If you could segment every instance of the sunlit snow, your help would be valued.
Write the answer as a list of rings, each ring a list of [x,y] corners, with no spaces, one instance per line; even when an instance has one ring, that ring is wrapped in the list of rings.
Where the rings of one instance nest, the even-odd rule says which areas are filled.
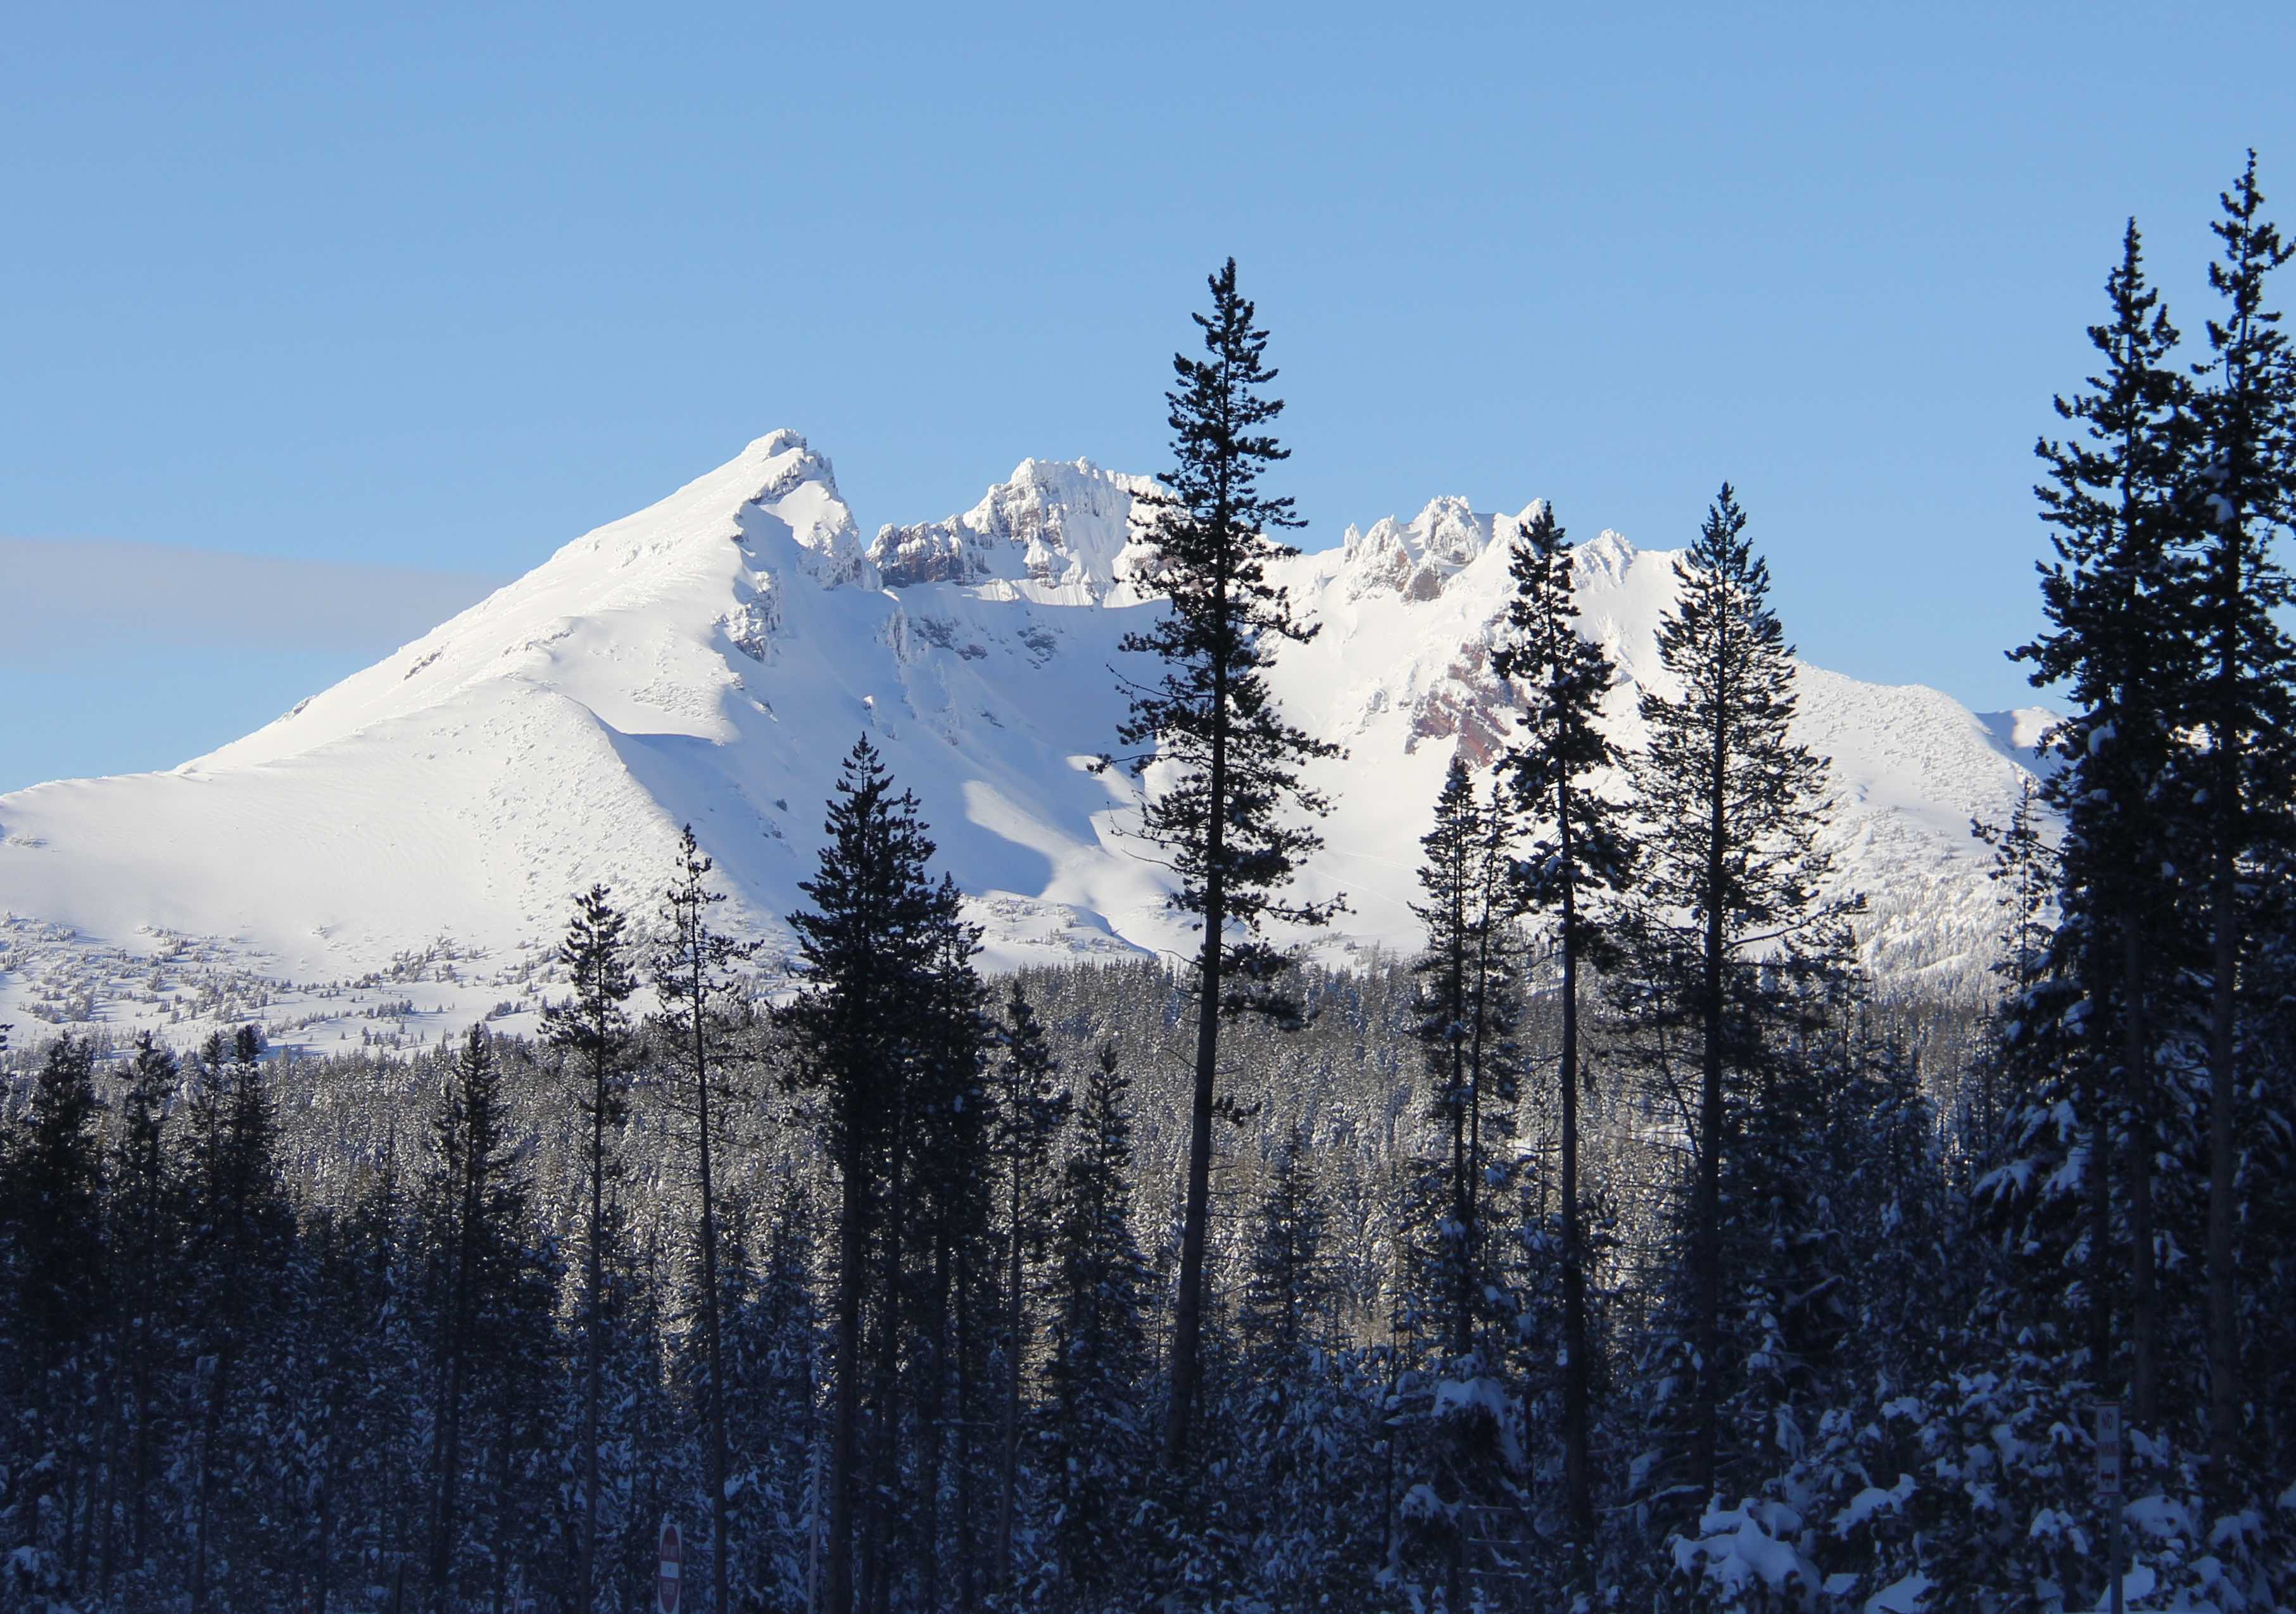
[[[1116,743],[1118,639],[1155,609],[1132,586],[1131,501],[1150,484],[1081,463],[1027,462],[965,514],[864,538],[824,456],[782,430],[647,509],[575,540],[515,583],[258,732],[168,773],[49,783],[0,798],[0,1005],[17,1019],[182,1026],[269,998],[258,1014],[283,1037],[329,1046],[375,1034],[375,1007],[407,1004],[421,1038],[491,1011],[519,1019],[574,892],[603,880],[631,907],[650,908],[688,821],[721,870],[731,922],[766,938],[769,969],[816,853],[823,803],[856,736],[866,733],[922,806],[998,968],[1081,954],[1185,949],[1160,868],[1125,837],[1131,786],[1082,765]],[[1288,717],[1348,750],[1310,773],[1336,804],[1307,889],[1347,894],[1350,911],[1316,946],[1331,957],[1412,947],[1416,844],[1455,748],[1484,765],[1505,737],[1510,700],[1488,666],[1515,519],[1444,498],[1283,564],[1278,574],[1321,636],[1284,651],[1273,679]],[[1976,716],[1934,689],[1874,685],[1805,668],[1799,736],[1833,761],[1839,882],[1868,894],[1867,957],[1884,972],[1965,972],[1980,965],[1996,913],[1969,818],[2005,819],[2045,712]],[[1637,740],[1636,689],[1660,677],[1652,634],[1673,594],[1675,559],[1606,532],[1578,549],[1583,623],[1625,669],[1611,709],[1622,740]]]

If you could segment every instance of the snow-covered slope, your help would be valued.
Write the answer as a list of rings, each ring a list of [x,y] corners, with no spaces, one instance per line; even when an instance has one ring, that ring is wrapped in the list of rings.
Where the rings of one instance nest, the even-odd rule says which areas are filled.
[[[500,957],[558,931],[572,892],[602,880],[643,907],[664,882],[679,826],[692,822],[748,925],[772,938],[811,868],[823,803],[853,739],[865,733],[915,791],[1000,964],[1069,952],[1184,946],[1156,867],[1121,838],[1128,786],[1085,765],[1114,741],[1117,640],[1149,610],[1129,583],[1128,515],[1145,482],[1078,463],[1027,462],[965,514],[863,538],[823,456],[783,430],[645,511],[584,536],[488,600],[254,733],[168,773],[53,783],[0,798],[0,911],[132,953],[209,937],[264,971],[302,981],[355,978],[437,938]],[[1289,716],[1349,749],[1320,773],[1337,806],[1311,885],[1348,893],[1353,912],[1327,946],[1409,948],[1415,843],[1454,747],[1483,762],[1509,722],[1488,651],[1506,592],[1505,537],[1513,525],[1449,497],[1286,564],[1283,578],[1324,633],[1285,654],[1275,679]],[[1896,970],[1948,963],[1980,946],[1992,901],[1966,830],[1971,815],[2005,816],[2034,714],[1973,715],[1934,690],[1872,686],[1811,668],[1802,675],[1802,736],[1834,761],[1843,879],[1870,893],[1874,962]],[[1624,737],[1635,737],[1635,686],[1658,676],[1652,633],[1674,589],[1673,560],[1607,532],[1578,551],[1584,618],[1628,673],[1612,704]]]

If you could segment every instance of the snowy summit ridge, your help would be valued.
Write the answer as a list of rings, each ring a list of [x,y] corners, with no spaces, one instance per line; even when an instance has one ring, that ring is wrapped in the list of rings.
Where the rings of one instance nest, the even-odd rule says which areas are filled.
[[[1087,460],[1050,463],[1031,458],[1022,461],[1008,480],[990,488],[979,504],[963,514],[914,526],[881,528],[868,552],[890,587],[940,582],[974,584],[1000,580],[1059,592],[1069,603],[1105,600],[1128,568],[1121,563],[1130,545],[1133,502],[1155,487],[1152,479],[1104,471]]]
[[[865,733],[922,802],[947,868],[971,896],[994,963],[1189,946],[1165,905],[1161,873],[1119,835],[1134,803],[1127,782],[1084,766],[1111,744],[1121,706],[1111,672],[1120,635],[1157,606],[1134,588],[1135,501],[1153,484],[1081,461],[1025,460],[970,510],[933,522],[883,526],[866,543],[824,455],[783,430],[645,509],[579,537],[490,597],[250,735],[167,773],[49,783],[0,798],[0,910],[130,951],[167,937],[213,937],[283,978],[351,978],[439,937],[496,954],[555,937],[574,893],[603,880],[632,908],[651,909],[688,822],[717,862],[734,920],[775,940],[812,869],[822,806],[855,736]],[[1349,750],[1310,774],[1338,803],[1308,889],[1348,892],[1353,911],[1324,949],[1411,949],[1417,841],[1454,750],[1488,764],[1511,725],[1512,698],[1489,667],[1508,594],[1506,541],[1519,520],[1446,496],[1282,564],[1278,578],[1323,633],[1282,652],[1272,679],[1288,717]],[[1833,760],[1840,876],[1872,898],[1868,959],[1883,970],[1968,967],[1991,931],[1991,897],[1967,820],[2005,817],[2017,792],[2030,713],[1975,716],[1935,690],[1877,686],[1805,667],[1800,736]],[[1652,635],[1675,591],[1674,558],[1606,532],[1577,550],[1583,623],[1623,668],[1610,709],[1623,740],[1639,739],[1636,691],[1660,677]]]

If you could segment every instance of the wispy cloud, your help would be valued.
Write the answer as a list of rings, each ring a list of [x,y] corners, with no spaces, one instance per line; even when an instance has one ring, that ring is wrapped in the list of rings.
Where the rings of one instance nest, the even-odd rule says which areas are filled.
[[[250,649],[387,652],[478,601],[505,579],[480,574],[246,554],[103,539],[0,538],[0,662],[45,660],[60,654],[98,652],[108,642],[198,650]]]

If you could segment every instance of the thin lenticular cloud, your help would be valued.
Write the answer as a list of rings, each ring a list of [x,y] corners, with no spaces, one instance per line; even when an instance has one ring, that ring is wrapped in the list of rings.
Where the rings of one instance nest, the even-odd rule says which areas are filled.
[[[20,661],[127,638],[150,647],[389,651],[480,600],[505,579],[478,574],[228,553],[117,540],[0,538],[0,662]]]

